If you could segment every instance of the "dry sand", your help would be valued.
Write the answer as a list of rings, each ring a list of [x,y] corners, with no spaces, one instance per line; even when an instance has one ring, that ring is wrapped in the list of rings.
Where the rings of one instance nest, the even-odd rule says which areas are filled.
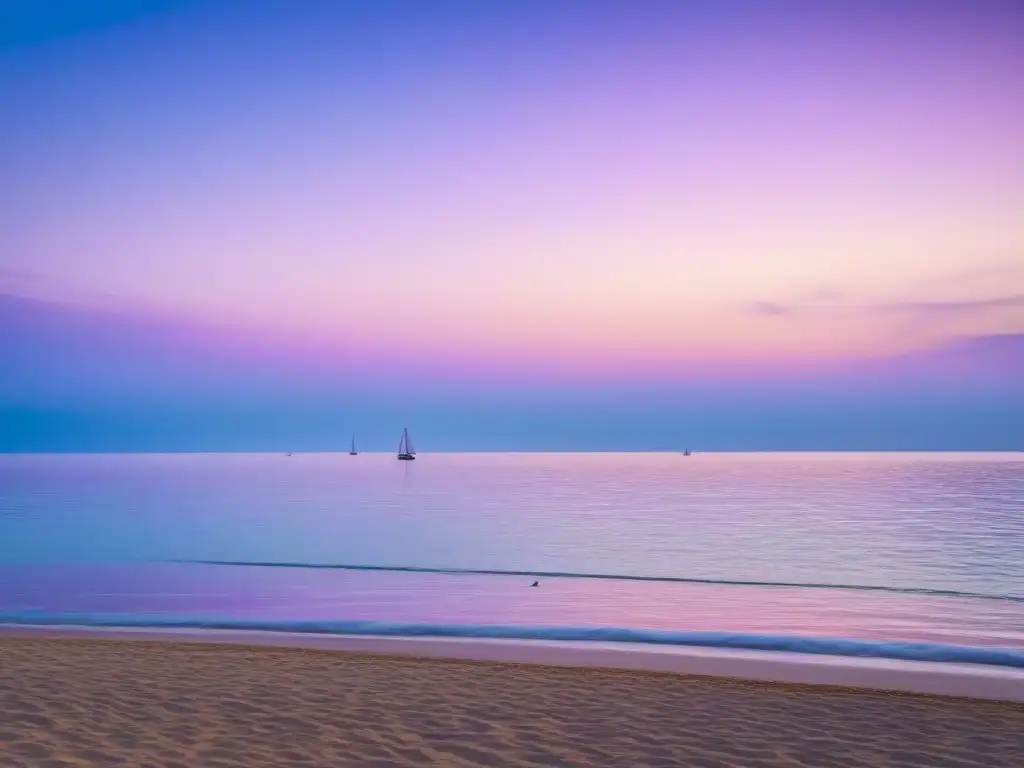
[[[176,766],[184,768],[223,766],[602,766],[630,768],[648,766],[812,766],[816,768],[870,766],[973,766],[984,768],[1024,765],[1024,704],[725,680],[643,672],[386,657],[351,653],[160,642],[0,637],[0,766]]]

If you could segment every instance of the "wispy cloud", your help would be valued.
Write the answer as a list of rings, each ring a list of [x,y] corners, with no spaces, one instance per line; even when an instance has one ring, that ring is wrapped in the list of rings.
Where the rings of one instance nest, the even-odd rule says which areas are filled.
[[[911,296],[936,292],[948,293],[952,289],[990,295],[985,298],[872,302],[867,296],[858,298],[838,285],[823,285],[807,292],[794,294],[785,300],[763,299],[746,302],[738,308],[745,314],[762,317],[786,317],[835,313],[916,317],[963,317],[995,310],[1024,308],[1024,253],[1005,252],[982,254],[977,265],[969,268],[947,272],[919,280],[906,287],[906,294]]]
[[[845,291],[833,286],[822,286],[800,296],[792,301],[759,300],[748,302],[741,306],[741,310],[746,314],[764,317],[784,317],[831,308],[846,301],[848,295]]]
[[[791,305],[767,301],[755,301],[744,306],[745,311],[749,314],[768,317],[779,316],[786,316],[794,313],[795,307]]]
[[[982,299],[950,301],[915,301],[899,302],[871,305],[864,308],[868,311],[874,312],[936,316],[967,315],[994,309],[1007,308],[1019,308],[1024,307],[1024,294],[1013,294]]]
[[[905,375],[914,373],[928,375],[938,371],[950,374],[958,371],[995,374],[1004,377],[1005,383],[1020,389],[1024,370],[1024,333],[978,335],[956,338],[943,345],[871,361],[861,365],[862,370],[879,372],[887,371]]]
[[[904,301],[880,303],[852,304],[843,307],[843,311],[867,315],[878,314],[917,316],[964,316],[999,309],[1024,308],[1024,293],[979,299],[932,301]],[[814,313],[824,313],[834,311],[835,307],[809,302],[795,302],[789,303],[763,300],[746,303],[740,309],[747,314],[769,317],[781,317]]]

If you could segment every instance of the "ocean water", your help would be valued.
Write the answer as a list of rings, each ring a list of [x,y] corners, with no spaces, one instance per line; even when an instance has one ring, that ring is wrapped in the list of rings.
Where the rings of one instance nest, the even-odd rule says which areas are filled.
[[[1024,666],[1024,454],[696,454],[688,458],[678,454],[424,454],[415,462],[397,462],[392,454],[0,455],[0,621],[241,627],[369,633],[544,637],[807,650],[812,652],[958,660]]]

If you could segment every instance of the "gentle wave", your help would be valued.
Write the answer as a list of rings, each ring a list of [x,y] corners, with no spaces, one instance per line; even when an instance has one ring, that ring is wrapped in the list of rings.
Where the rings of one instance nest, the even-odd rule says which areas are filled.
[[[172,560],[173,563],[272,568],[288,568],[421,573],[467,575],[519,576],[539,578],[565,578],[738,586],[778,587],[864,591],[1009,601],[1024,603],[1024,596],[983,593],[947,589],[830,583],[743,580],[657,576],[527,570],[472,569],[411,566],[390,566],[351,564],[327,564],[295,562],[197,560]]]
[[[374,622],[370,621],[267,620],[198,616],[190,617],[143,614],[56,614],[32,611],[0,613],[0,623],[45,626],[137,627],[254,630],[325,634],[564,641],[613,642],[790,652],[851,657],[867,657],[917,661],[965,663],[1024,668],[1024,651],[1006,648],[991,648],[915,642],[871,641],[840,638],[701,631],[666,631],[613,627],[555,627]]]

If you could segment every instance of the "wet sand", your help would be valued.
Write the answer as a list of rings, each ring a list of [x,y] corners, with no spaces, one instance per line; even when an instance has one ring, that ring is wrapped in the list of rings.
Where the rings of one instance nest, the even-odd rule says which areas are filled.
[[[67,639],[0,636],[0,766],[175,766],[182,768],[225,766],[545,766],[812,766],[816,768],[870,766],[1019,766],[1024,749],[1024,704],[705,678],[663,673],[393,657],[316,650],[125,640]]]

